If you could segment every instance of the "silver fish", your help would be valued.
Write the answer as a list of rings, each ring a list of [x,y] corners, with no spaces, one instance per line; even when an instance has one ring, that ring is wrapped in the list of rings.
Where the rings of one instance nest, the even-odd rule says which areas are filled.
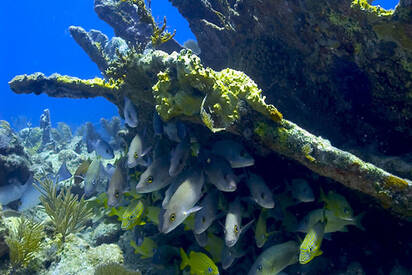
[[[254,220],[252,220],[247,224],[243,227],[241,227],[242,214],[240,201],[238,198],[230,204],[228,212],[226,216],[224,231],[225,235],[225,242],[226,246],[231,247],[235,245],[239,239],[240,235],[246,231],[250,227]]]
[[[202,209],[195,213],[195,217],[194,232],[196,234],[200,234],[206,231],[213,222],[217,217],[218,213],[218,205],[217,201],[219,197],[218,191],[214,190],[210,190],[200,203],[200,207],[202,207]]]
[[[171,183],[171,179],[168,170],[170,163],[169,156],[166,155],[159,158],[155,159],[151,165],[144,171],[140,177],[139,183],[136,185],[136,189],[137,193],[147,193],[159,190]]]
[[[223,158],[215,155],[210,155],[206,161],[205,168],[205,172],[210,182],[216,186],[220,191],[227,192],[234,192],[237,188],[237,179],[231,168],[229,163]]]
[[[162,223],[161,233],[168,233],[174,229],[184,221],[190,214],[195,212],[201,209],[200,207],[195,205],[200,199],[202,195],[202,187],[204,183],[204,177],[202,172],[198,169],[193,169],[192,171],[177,189],[171,198],[163,215],[161,225]]]
[[[18,211],[23,211],[32,208],[40,203],[40,195],[41,195],[40,191],[36,188],[35,187],[33,183],[30,183],[23,194],[22,195],[20,199],[20,203],[18,207]]]
[[[133,104],[128,97],[124,97],[124,103],[125,101],[124,110],[124,114],[125,122],[129,127],[134,128],[138,125],[138,117],[137,112]]]
[[[133,168],[138,165],[147,166],[147,162],[142,158],[150,151],[151,147],[148,148],[143,151],[143,145],[142,140],[138,134],[136,134],[136,136],[131,141],[127,155],[127,164],[129,168]]]
[[[28,187],[32,184],[33,178],[31,175],[28,180],[27,180],[25,184],[21,184],[19,180],[13,178],[9,180],[7,185],[0,186],[0,204],[5,205],[20,198],[24,193]]]
[[[86,173],[84,180],[84,187],[85,197],[89,197],[95,193],[98,185],[103,183],[107,178],[108,180],[108,175],[106,174],[99,158],[97,158],[92,161]]]
[[[205,232],[198,234],[194,233],[194,236],[196,241],[200,247],[205,247],[207,245],[208,241],[208,236],[206,230]]]
[[[184,140],[178,144],[174,150],[172,150],[171,155],[169,173],[169,175],[173,177],[180,173],[183,170],[187,163],[190,153],[190,142]]]
[[[232,140],[220,140],[213,144],[212,149],[213,154],[218,155],[226,159],[230,164],[232,168],[239,168],[246,167],[254,165],[254,159],[246,150],[243,145],[239,143]]]
[[[92,140],[88,140],[88,147],[91,146],[89,147],[93,148],[98,156],[100,156],[105,159],[113,159],[114,157],[114,152],[110,145],[105,141],[103,139],[99,138],[100,139]]]
[[[173,196],[177,189],[180,185],[185,179],[186,178],[188,173],[182,173],[184,174],[180,175],[172,180],[171,179],[171,183],[165,192],[164,198],[162,202],[162,208],[165,209],[166,209],[171,197]]]
[[[298,244],[294,241],[289,241],[284,243],[276,245],[270,247],[260,254],[249,271],[248,275],[273,275],[277,274],[282,271],[286,267],[295,263],[298,261],[299,248]]]
[[[169,122],[165,124],[164,125],[164,131],[170,140],[177,142],[180,142],[187,138],[187,130],[185,125],[181,121],[178,121],[174,122]]]
[[[247,250],[247,245],[250,245],[246,242],[239,241],[232,247],[223,246],[221,261],[223,269],[226,270],[230,267],[237,258],[241,258],[242,257],[246,254]]]
[[[120,201],[122,197],[123,193],[124,193],[128,186],[127,176],[128,170],[126,166],[126,162],[125,158],[123,158],[119,160],[113,175],[111,178],[108,189],[107,193],[108,199],[107,203],[109,207],[113,207],[117,205]]]
[[[302,179],[293,179],[291,185],[292,192],[292,196],[296,199],[301,202],[312,202],[316,199],[315,198],[314,194],[310,186],[306,180]]]
[[[273,197],[273,194],[264,181],[260,176],[252,173],[250,173],[247,182],[247,184],[250,190],[252,198],[258,205],[264,208],[274,208],[275,204]]]

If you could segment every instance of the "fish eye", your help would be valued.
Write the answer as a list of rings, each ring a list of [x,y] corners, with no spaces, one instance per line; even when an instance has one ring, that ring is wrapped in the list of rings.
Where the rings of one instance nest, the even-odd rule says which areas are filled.
[[[345,207],[343,210],[345,214],[349,214],[349,212],[350,212],[348,208]]]
[[[138,159],[139,156],[137,152],[134,153],[134,158],[137,159]]]
[[[120,196],[119,192],[117,192],[114,194],[116,198],[119,198],[119,194]]]
[[[240,156],[244,157],[247,156],[247,152],[244,150],[243,149],[240,153]]]
[[[257,267],[258,272],[259,271],[262,271],[263,269],[262,265],[260,263]]]
[[[131,220],[135,218],[133,215],[131,216],[129,216],[129,220]]]
[[[106,149],[106,153],[109,153],[109,151],[110,150]]]
[[[202,223],[205,223],[206,219],[205,216],[202,216]]]
[[[238,225],[234,225],[234,232],[236,233],[240,232],[239,231]]]
[[[214,272],[213,271],[212,267],[208,267],[208,272],[210,273]]]
[[[153,178],[154,177],[150,176],[146,178],[146,182],[148,183],[152,183],[153,182]]]
[[[171,222],[174,222],[176,218],[176,214],[174,213],[172,213],[169,218],[170,223]]]
[[[261,198],[264,199],[265,195],[262,191],[261,196]]]
[[[310,253],[311,253],[313,249],[310,245],[308,249]]]

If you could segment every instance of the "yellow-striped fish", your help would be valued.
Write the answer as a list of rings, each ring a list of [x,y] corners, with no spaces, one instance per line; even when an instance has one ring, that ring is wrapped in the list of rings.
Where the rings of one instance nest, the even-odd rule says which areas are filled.
[[[122,222],[121,227],[124,230],[128,230],[132,229],[136,226],[146,224],[142,220],[146,211],[145,206],[142,200],[133,200],[124,211],[120,218]]]
[[[300,247],[299,261],[301,264],[305,264],[309,262],[315,257],[320,255],[323,253],[320,249],[324,234],[325,226],[325,222],[318,222],[311,228],[310,228],[303,241]]]

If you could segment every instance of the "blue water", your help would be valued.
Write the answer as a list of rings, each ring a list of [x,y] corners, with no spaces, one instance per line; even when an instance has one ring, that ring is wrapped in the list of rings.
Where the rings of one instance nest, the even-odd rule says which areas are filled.
[[[102,117],[110,117],[117,114],[117,108],[112,104],[103,98],[87,99],[67,99],[51,98],[45,95],[16,95],[9,88],[8,83],[15,75],[42,72],[49,75],[55,72],[85,78],[93,78],[101,75],[97,67],[71,37],[67,27],[71,25],[82,26],[85,30],[99,29],[111,38],[114,32],[109,25],[99,19],[93,8],[94,0],[77,0],[63,1],[49,0],[35,1],[27,0],[23,1],[3,0],[0,12],[0,36],[3,40],[0,44],[0,120],[10,120],[19,116],[24,116],[31,120],[33,125],[37,125],[40,116],[45,107],[50,109],[53,125],[62,120],[72,126],[77,126],[86,121],[97,121]],[[153,0],[152,5],[153,15],[157,21],[162,22],[163,16],[167,16],[167,21],[170,31],[177,30],[175,38],[178,42],[182,43],[188,39],[194,39],[187,22],[167,0]]]
[[[16,75],[27,73],[42,72],[48,75],[56,72],[84,78],[91,78],[101,75],[96,66],[70,36],[67,28],[71,25],[81,26],[87,30],[94,28],[102,31],[110,37],[113,35],[113,31],[106,23],[99,19],[93,9],[93,0],[81,0],[59,1],[53,0],[29,1],[3,0],[0,12],[0,36],[2,40],[0,47],[0,119],[10,120],[19,116],[25,116],[36,126],[40,115],[45,107],[50,109],[53,123],[63,121],[75,127],[85,121],[97,121],[102,117],[110,117],[117,114],[117,110],[114,105],[102,98],[90,99],[62,99],[50,98],[44,95],[16,95],[9,88],[7,82]],[[187,22],[167,0],[152,0],[152,13],[160,23],[165,15],[171,30],[176,29],[176,40],[181,43],[194,37],[190,30]],[[398,1],[392,0],[378,0],[373,3],[388,9],[394,8]]]

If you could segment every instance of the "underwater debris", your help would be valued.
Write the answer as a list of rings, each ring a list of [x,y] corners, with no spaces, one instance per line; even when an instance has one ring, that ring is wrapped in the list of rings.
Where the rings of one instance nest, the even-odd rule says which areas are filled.
[[[15,226],[10,228],[5,240],[9,248],[10,264],[15,268],[23,267],[24,269],[32,261],[41,246],[41,242],[44,236],[43,225],[32,221],[26,218],[22,217],[17,220]]]
[[[71,188],[65,188],[57,195],[57,187],[52,180],[46,178],[39,183],[38,189],[41,193],[40,201],[44,208],[46,213],[50,217],[53,224],[55,233],[60,234],[63,242],[69,234],[78,232],[83,228],[85,224],[92,216],[92,210],[88,207],[83,195],[78,201],[78,195],[73,195],[71,192]]]

